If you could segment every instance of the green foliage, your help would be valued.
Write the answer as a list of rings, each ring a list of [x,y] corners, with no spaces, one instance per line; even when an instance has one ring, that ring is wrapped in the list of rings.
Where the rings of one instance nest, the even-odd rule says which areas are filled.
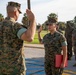
[[[3,18],[3,16],[0,12],[0,18]]]
[[[0,22],[4,20],[4,16],[0,13]]]
[[[40,27],[41,26],[42,26],[39,22],[36,27],[37,31]]]
[[[43,24],[42,25],[43,30],[47,30],[48,29],[47,26],[47,21]]]

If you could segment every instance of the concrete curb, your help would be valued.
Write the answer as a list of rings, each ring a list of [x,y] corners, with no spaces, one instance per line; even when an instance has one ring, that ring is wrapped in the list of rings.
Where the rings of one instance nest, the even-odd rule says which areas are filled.
[[[44,49],[44,46],[41,44],[25,44],[24,47],[34,48],[43,49]]]

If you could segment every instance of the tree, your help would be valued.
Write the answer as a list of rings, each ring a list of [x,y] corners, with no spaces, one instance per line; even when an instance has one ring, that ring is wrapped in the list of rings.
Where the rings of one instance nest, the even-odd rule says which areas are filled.
[[[0,13],[0,22],[4,20],[4,16]]]
[[[43,29],[45,30],[49,29],[47,27],[47,21],[48,23],[47,19],[42,25]]]
[[[39,22],[36,27],[37,31],[40,27],[41,26],[42,26]]]

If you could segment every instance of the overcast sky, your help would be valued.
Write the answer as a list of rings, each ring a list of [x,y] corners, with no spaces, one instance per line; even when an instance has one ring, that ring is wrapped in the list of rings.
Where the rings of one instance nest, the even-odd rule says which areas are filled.
[[[47,16],[51,13],[55,13],[58,14],[58,19],[59,21],[63,21],[66,22],[66,21],[74,19],[74,18],[76,15],[76,0],[31,0],[31,9],[35,15],[36,19],[36,22],[41,24],[45,22],[47,20]],[[6,6],[9,1],[15,1],[21,3],[21,9],[22,13],[24,13],[20,15],[19,19],[18,20],[20,23],[23,16],[23,15],[24,14],[27,7],[27,0],[0,0],[0,14],[1,12],[4,16],[5,18],[7,14],[6,13]]]

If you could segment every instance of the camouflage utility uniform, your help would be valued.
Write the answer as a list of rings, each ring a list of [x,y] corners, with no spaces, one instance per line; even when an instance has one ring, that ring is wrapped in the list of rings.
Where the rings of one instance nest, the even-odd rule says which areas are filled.
[[[75,61],[76,59],[76,29],[74,29],[72,33],[72,40],[74,52],[75,56]]]
[[[66,43],[65,37],[60,33],[58,32],[53,33],[55,34],[51,34],[49,33],[44,36],[43,41],[45,49],[45,69],[46,75],[59,75],[59,72],[60,68],[56,68],[55,65],[55,55],[57,54],[61,54],[62,48],[62,46],[68,45]],[[60,73],[60,75],[61,75],[61,74]]]
[[[62,34],[63,34],[62,30],[58,29],[57,31],[61,33]]]
[[[24,71],[25,73],[25,71],[24,56],[23,58],[22,51],[23,41],[19,39],[21,38],[17,37],[20,35],[20,31],[22,28],[25,32],[26,29],[23,28],[21,24],[17,23],[16,24],[13,18],[9,18],[7,17],[4,21],[0,23],[0,75],[25,75]]]
[[[72,30],[73,25],[69,22],[68,21],[66,27],[65,32],[65,36],[67,40],[67,45],[68,43],[67,48],[68,60],[71,60],[72,54],[72,34],[73,28]]]

